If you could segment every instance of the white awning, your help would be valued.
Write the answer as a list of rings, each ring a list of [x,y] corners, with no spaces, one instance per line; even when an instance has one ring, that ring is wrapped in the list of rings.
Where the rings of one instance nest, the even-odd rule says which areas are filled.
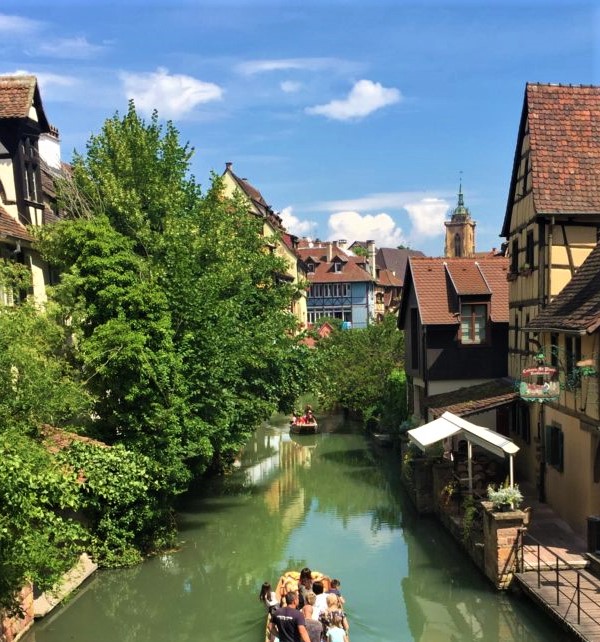
[[[473,443],[500,457],[509,456],[510,462],[510,486],[513,487],[513,456],[520,448],[511,440],[496,432],[470,422],[450,412],[445,412],[439,418],[417,428],[408,431],[409,439],[418,446],[421,450],[425,450],[427,446],[455,435],[461,435],[467,440],[468,446],[469,480],[469,488],[472,489],[471,451]]]

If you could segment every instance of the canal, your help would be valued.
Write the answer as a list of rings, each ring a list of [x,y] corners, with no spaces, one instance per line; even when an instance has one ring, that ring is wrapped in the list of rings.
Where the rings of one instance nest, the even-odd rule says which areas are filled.
[[[397,461],[391,451],[377,449],[366,441],[357,428],[333,416],[325,422],[323,435],[290,438],[284,418],[260,429],[243,452],[232,474],[213,480],[188,495],[180,513],[181,547],[175,552],[160,555],[135,568],[97,573],[78,593],[39,623],[23,638],[27,642],[263,642],[264,614],[256,595],[264,579],[275,583],[283,570],[307,566],[340,578],[350,621],[350,642],[500,642],[533,642],[555,639],[555,630],[530,603],[494,591],[473,564],[434,519],[417,518],[401,488]]]

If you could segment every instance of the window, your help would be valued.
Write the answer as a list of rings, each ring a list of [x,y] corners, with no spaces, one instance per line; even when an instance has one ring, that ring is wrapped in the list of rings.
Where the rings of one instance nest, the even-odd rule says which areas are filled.
[[[457,258],[462,256],[462,246],[460,234],[456,233],[454,239],[454,254]]]
[[[567,388],[571,390],[578,388],[580,385],[580,379],[579,370],[577,366],[577,362],[581,361],[581,337],[577,336],[565,336],[565,346],[567,366],[566,381],[565,383]]]
[[[562,429],[559,424],[554,424],[546,427],[546,463],[556,468],[557,470],[562,472],[564,468],[564,434]]]
[[[479,344],[484,343],[486,339],[487,319],[487,306],[484,304],[463,304],[461,307],[461,342],[464,344]]]
[[[533,268],[534,264],[534,236],[533,229],[527,233],[526,243],[525,262],[527,266],[528,264],[529,269]]]
[[[335,261],[333,264],[334,272],[338,273],[342,271],[342,263],[339,261]]]
[[[518,239],[514,239],[512,243],[511,250],[511,269],[510,267],[512,273],[518,273],[518,262],[519,246]]]
[[[315,267],[313,262],[309,262],[305,265],[307,265],[307,272],[310,273],[314,273],[314,267]]]
[[[411,366],[413,370],[419,370],[419,351],[420,337],[418,319],[418,312],[417,308],[411,308],[410,325],[411,358]]]
[[[39,173],[39,156],[37,146],[37,139],[30,137],[25,137],[20,144],[20,152],[23,175],[24,193],[25,199],[34,202],[41,202],[40,193],[41,195]]]

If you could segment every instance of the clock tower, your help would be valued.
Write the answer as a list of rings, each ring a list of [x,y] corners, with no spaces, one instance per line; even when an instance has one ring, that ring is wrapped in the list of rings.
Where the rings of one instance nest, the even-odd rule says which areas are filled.
[[[452,212],[450,220],[444,223],[446,230],[444,255],[447,257],[473,257],[475,253],[475,229],[476,223],[471,218],[469,210],[465,207],[461,183],[459,186],[458,201],[457,205]]]

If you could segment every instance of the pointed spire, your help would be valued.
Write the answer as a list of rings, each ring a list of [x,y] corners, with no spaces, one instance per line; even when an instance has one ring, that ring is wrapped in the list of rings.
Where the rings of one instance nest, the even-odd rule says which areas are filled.
[[[464,220],[469,218],[470,214],[469,209],[465,207],[464,202],[464,198],[462,190],[462,169],[460,172],[459,187],[457,207],[453,211],[451,217],[453,221],[460,220]]]
[[[462,176],[461,176],[459,180],[458,204],[458,207],[464,207],[464,202],[462,190]],[[462,170],[461,173],[462,174]]]

